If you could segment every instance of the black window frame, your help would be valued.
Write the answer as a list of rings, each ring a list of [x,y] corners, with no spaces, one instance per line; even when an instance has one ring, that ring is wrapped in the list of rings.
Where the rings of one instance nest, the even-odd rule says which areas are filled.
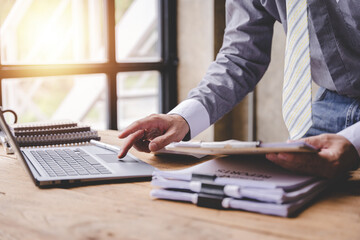
[[[2,79],[54,76],[104,73],[107,77],[107,129],[118,130],[117,115],[117,82],[116,77],[119,72],[148,71],[155,70],[160,72],[160,76],[159,103],[159,108],[161,113],[165,113],[171,110],[177,103],[177,67],[178,65],[176,33],[176,10],[177,0],[159,0],[159,9],[160,51],[161,59],[157,62],[116,62],[115,34],[115,0],[106,0],[107,46],[108,61],[104,63],[64,64],[48,65],[44,64],[30,65],[2,65],[0,58],[0,104],[2,107]]]

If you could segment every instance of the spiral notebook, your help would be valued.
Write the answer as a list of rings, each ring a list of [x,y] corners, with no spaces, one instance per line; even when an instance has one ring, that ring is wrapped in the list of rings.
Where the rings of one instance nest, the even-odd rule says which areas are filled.
[[[59,145],[70,144],[88,142],[93,139],[94,140],[100,140],[97,131],[91,129],[90,126],[78,124],[78,123],[70,121],[65,121],[61,122],[51,122],[37,123],[17,124],[13,124],[10,128],[14,136],[20,147],[32,147],[36,146]]]

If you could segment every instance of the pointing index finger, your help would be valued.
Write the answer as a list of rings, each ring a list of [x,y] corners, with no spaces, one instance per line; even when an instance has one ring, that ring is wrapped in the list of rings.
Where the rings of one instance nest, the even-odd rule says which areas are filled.
[[[144,131],[143,130],[139,130],[134,133],[129,135],[125,140],[120,152],[118,156],[120,158],[125,157],[125,156],[129,150],[134,144],[137,141],[141,139],[144,135]]]

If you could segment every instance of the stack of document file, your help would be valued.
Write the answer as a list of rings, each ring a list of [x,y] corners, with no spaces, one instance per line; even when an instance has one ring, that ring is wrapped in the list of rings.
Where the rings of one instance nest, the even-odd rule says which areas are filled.
[[[161,199],[189,202],[199,206],[223,209],[236,209],[286,217],[289,217],[296,214],[307,205],[321,192],[325,189],[328,184],[326,180],[290,172],[274,164],[267,160],[262,156],[247,156],[232,156],[224,158],[216,158],[187,169],[172,171],[162,171],[158,170],[153,173],[152,185],[155,187],[151,192],[151,197]]]

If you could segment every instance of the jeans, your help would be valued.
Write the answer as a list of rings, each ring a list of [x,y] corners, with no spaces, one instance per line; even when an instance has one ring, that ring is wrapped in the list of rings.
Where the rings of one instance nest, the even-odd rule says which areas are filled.
[[[303,137],[307,137],[321,134],[326,133],[336,133],[352,125],[360,120],[360,98],[352,98],[344,96],[338,95],[336,92],[330,91],[324,88],[320,88],[317,93],[315,98],[312,104],[312,117],[313,125]]]

